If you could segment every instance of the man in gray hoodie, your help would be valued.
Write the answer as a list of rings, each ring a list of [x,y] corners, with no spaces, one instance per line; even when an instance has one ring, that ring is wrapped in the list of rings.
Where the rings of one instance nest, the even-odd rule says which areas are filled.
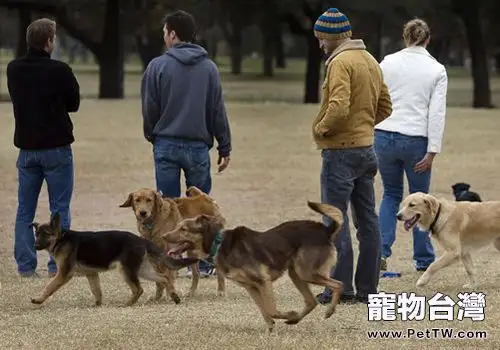
[[[157,189],[168,197],[181,197],[180,173],[182,169],[185,175],[186,186],[196,186],[206,193],[210,193],[212,184],[211,175],[211,164],[209,152],[216,138],[218,145],[218,172],[224,171],[229,166],[231,147],[231,133],[222,94],[219,72],[214,62],[208,58],[206,50],[200,46],[192,43],[196,32],[196,24],[192,15],[183,11],[175,11],[164,18],[164,40],[167,47],[167,52],[151,61],[146,69],[142,81],[141,92],[144,136],[153,146],[156,182]],[[200,264],[202,272],[207,267]]]

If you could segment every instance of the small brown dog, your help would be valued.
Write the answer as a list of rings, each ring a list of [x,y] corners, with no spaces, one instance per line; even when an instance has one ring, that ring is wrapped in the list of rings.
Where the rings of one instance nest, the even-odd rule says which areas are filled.
[[[200,190],[196,187],[192,186],[187,189],[186,193],[187,197],[172,198],[162,197],[161,193],[149,188],[141,188],[129,194],[126,201],[119,206],[122,208],[132,208],[136,217],[138,230],[141,236],[148,239],[166,251],[170,251],[172,247],[162,238],[163,234],[172,230],[185,218],[189,218],[204,214],[216,217],[223,222],[226,220],[221,216],[218,204],[211,197]],[[198,262],[192,266],[192,282],[189,295],[194,296],[197,289],[200,276],[200,272]],[[225,295],[225,282],[221,274],[217,273],[218,287],[218,295]],[[157,300],[161,298],[163,294],[163,284],[157,284],[156,293],[153,300]],[[176,275],[176,271],[170,271],[169,277],[175,279]],[[186,252],[188,257],[193,257],[189,250]]]
[[[321,223],[309,220],[300,220],[288,221],[266,231],[260,232],[241,226],[223,232],[223,238],[215,259],[218,267],[218,273],[234,281],[246,289],[258,307],[270,331],[274,328],[274,319],[285,319],[287,324],[296,324],[316,307],[317,301],[310,288],[309,283],[329,287],[334,291],[331,304],[324,317],[328,318],[333,314],[343,291],[343,284],[329,277],[330,272],[336,261],[336,249],[333,243],[343,224],[343,216],[340,210],[330,205],[319,203],[308,202],[309,208],[332,219],[332,223],[328,228]],[[205,215],[201,215],[194,218],[183,220],[176,229],[164,235],[165,240],[178,246],[176,254],[190,249],[192,256],[203,259],[208,256],[214,241],[223,226],[218,218]],[[287,270],[292,281],[304,298],[305,306],[301,312],[292,311],[284,312],[277,310],[273,294],[272,283],[283,275]]]

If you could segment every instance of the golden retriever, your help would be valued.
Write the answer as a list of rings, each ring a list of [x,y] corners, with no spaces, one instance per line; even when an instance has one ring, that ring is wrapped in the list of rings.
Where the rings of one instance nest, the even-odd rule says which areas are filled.
[[[173,249],[165,241],[162,237],[163,234],[174,229],[182,219],[204,214],[217,217],[225,224],[225,220],[220,213],[219,206],[211,197],[192,185],[186,190],[187,197],[172,198],[162,197],[161,193],[149,188],[141,188],[129,194],[125,202],[119,206],[125,208],[131,207],[136,217],[137,225],[139,232],[141,236],[150,240],[167,252]],[[199,282],[200,272],[198,262],[192,266],[192,283],[188,296],[194,296]],[[218,295],[224,296],[225,292],[225,282],[223,277],[217,272],[218,288]],[[163,284],[157,284],[156,293],[154,300],[158,300],[163,296]],[[170,271],[170,278],[175,280],[176,272]],[[191,253],[188,249],[187,253],[188,257],[192,257]]]
[[[471,253],[490,244],[500,251],[500,201],[478,202],[454,201],[438,198],[432,195],[419,192],[408,195],[401,204],[401,208],[397,215],[397,219],[403,222],[405,230],[410,230],[416,225],[425,231],[429,231],[431,236],[446,252],[430,265],[416,283],[417,287],[421,287],[427,284],[432,276],[439,270],[457,261],[461,261],[465,268],[469,281],[464,287],[472,287],[476,285]]]

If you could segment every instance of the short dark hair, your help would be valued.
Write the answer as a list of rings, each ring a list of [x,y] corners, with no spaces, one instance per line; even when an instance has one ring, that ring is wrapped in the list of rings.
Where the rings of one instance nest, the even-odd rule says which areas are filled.
[[[56,31],[56,22],[48,18],[42,18],[34,21],[27,27],[26,32],[26,40],[28,47],[39,49],[44,49],[49,39],[54,39]]]
[[[187,12],[180,10],[167,14],[164,19],[164,24],[166,27],[168,32],[175,31],[178,38],[182,41],[189,42],[194,41],[196,33],[196,23],[193,15]]]

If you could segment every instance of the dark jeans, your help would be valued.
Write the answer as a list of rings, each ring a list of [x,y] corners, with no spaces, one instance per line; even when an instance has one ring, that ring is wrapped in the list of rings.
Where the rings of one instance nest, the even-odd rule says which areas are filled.
[[[154,144],[153,150],[155,167],[155,173],[157,189],[163,193],[163,196],[172,197],[181,197],[181,170],[184,172],[186,188],[192,186],[196,186],[205,193],[210,194],[212,184],[211,175],[211,163],[210,159],[209,148],[204,142],[165,138],[156,138]],[[202,261],[200,263],[200,270],[204,271],[210,267]]]
[[[44,180],[46,180],[51,216],[58,212],[61,217],[61,225],[63,229],[69,229],[71,223],[70,206],[73,190],[74,175],[72,150],[70,145],[57,148],[33,151],[20,150],[16,164],[18,171],[18,205],[15,226],[15,234],[14,253],[19,273],[25,273],[34,272],[37,267],[37,255],[34,246],[35,240],[33,230],[28,226],[34,221],[40,192]],[[48,272],[56,272],[56,264],[51,256],[48,263]],[[45,223],[49,218],[41,220]]]
[[[338,255],[336,266],[331,273],[331,277],[340,281],[344,284],[344,295],[357,295],[366,298],[368,294],[377,293],[379,279],[380,259],[380,236],[377,215],[375,209],[374,178],[377,172],[377,161],[375,153],[372,147],[356,148],[354,149],[322,150],[321,191],[321,201],[336,206],[344,213],[344,225],[338,236],[336,244]],[[357,238],[359,242],[359,254],[355,277],[356,294],[353,287],[353,252],[347,210],[350,201],[352,208],[352,214],[357,224]],[[325,294],[331,294],[331,290],[325,289]],[[329,224],[329,219],[324,217],[325,224]]]
[[[376,130],[375,137],[375,148],[379,163],[379,167],[384,189],[383,198],[380,207],[380,228],[382,239],[382,257],[386,258],[391,256],[391,248],[395,240],[397,222],[396,215],[403,197],[404,189],[404,174],[406,173],[410,193],[419,192],[428,193],[430,184],[431,171],[423,173],[415,173],[413,167],[427,154],[427,138],[403,135],[398,133]],[[416,263],[416,268],[427,268],[435,259],[435,253],[428,233],[413,227],[413,258]]]

